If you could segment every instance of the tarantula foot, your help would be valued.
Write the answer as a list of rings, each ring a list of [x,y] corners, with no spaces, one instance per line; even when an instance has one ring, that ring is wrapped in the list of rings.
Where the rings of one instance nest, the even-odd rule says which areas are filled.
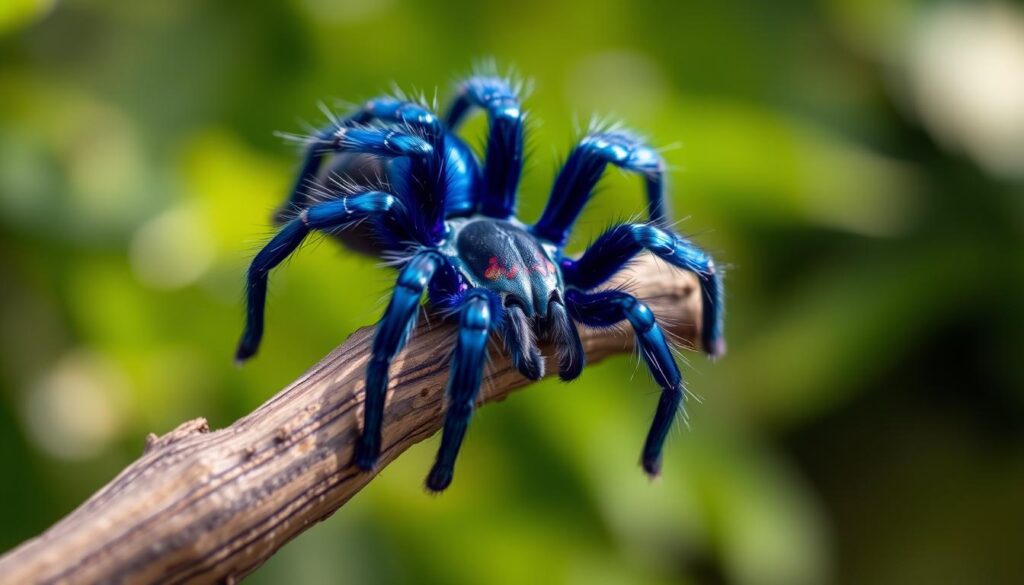
[[[655,479],[660,476],[662,460],[660,456],[651,457],[645,456],[642,462],[642,466],[645,472],[651,479]]]
[[[723,357],[727,351],[727,344],[725,338],[719,338],[712,341],[705,350],[708,356],[712,359],[717,359]]]
[[[361,435],[355,446],[354,464],[363,471],[372,471],[375,467],[378,461],[380,452],[379,444],[375,441]]]
[[[235,366],[241,366],[248,360],[256,354],[256,348],[244,342],[239,344],[235,354]]]
[[[444,467],[435,465],[431,470],[426,480],[425,485],[426,489],[435,494],[443,491],[451,484],[453,477],[453,469],[449,467]]]

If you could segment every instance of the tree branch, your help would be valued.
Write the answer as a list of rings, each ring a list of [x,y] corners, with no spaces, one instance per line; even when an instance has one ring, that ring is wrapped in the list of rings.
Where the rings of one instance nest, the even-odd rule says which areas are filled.
[[[0,557],[0,581],[7,583],[69,582],[232,582],[256,569],[278,549],[317,521],[330,516],[374,477],[351,466],[352,446],[362,424],[363,373],[372,340],[373,327],[364,327],[283,391],[226,429],[210,432],[204,418],[187,422],[159,438],[152,434],[146,438],[145,453],[81,506],[44,533]],[[433,435],[442,425],[444,388],[449,368],[448,355],[453,344],[453,325],[419,325],[407,349],[394,361],[386,411],[381,468],[415,443]],[[700,296],[696,278],[643,256],[629,273],[629,289],[650,305],[667,329],[691,346],[699,336]],[[505,355],[495,355],[478,402],[498,401],[529,382],[512,369]],[[580,330],[589,364],[632,348],[632,334],[613,330]]]

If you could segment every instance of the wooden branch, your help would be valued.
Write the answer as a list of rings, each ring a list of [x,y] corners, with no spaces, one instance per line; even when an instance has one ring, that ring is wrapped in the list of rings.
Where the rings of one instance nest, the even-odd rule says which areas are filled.
[[[233,582],[256,569],[282,546],[313,524],[330,516],[375,476],[350,466],[353,443],[360,429],[364,370],[373,334],[371,326],[356,331],[343,345],[255,411],[225,429],[211,432],[203,418],[187,422],[161,437],[147,436],[144,454],[77,509],[41,535],[0,557],[0,583],[126,583]],[[441,427],[443,391],[449,368],[448,356],[453,344],[453,325],[419,325],[409,346],[394,362],[385,419],[382,467],[412,445],[432,435]],[[628,272],[630,290],[647,301],[669,331],[691,344],[697,338],[701,303],[695,278],[644,257]],[[512,369],[506,356],[495,354],[479,403],[499,400],[529,382]],[[632,348],[632,336],[617,330],[581,330],[589,364]]]

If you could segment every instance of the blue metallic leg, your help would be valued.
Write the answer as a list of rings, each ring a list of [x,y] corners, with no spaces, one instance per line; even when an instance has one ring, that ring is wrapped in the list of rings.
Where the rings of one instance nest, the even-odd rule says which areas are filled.
[[[444,236],[444,218],[446,214],[448,189],[467,179],[464,175],[470,172],[465,161],[466,149],[454,144],[449,148],[445,127],[434,113],[422,104],[389,97],[370,100],[362,109],[349,117],[344,124],[363,124],[378,121],[404,132],[413,132],[431,146],[431,151],[424,156],[413,156],[394,162],[396,172],[388,173],[395,192],[404,197],[407,205],[413,212],[408,216],[416,240],[427,245],[437,244]]]
[[[391,194],[373,191],[349,196],[310,207],[302,211],[298,217],[285,224],[275,236],[253,259],[247,275],[247,309],[245,329],[236,352],[236,361],[241,362],[251,357],[256,353],[263,333],[264,315],[268,275],[270,270],[295,251],[311,230],[331,230],[346,227],[359,220],[370,217],[379,217],[396,208],[397,200]]]
[[[349,124],[366,124],[376,121],[403,124],[417,129],[426,136],[431,137],[441,136],[444,131],[444,127],[435,113],[423,105],[415,102],[403,100],[388,96],[371,99],[359,110],[350,115],[345,121]]]
[[[517,190],[523,165],[524,138],[523,123],[524,118],[517,92],[505,79],[489,76],[473,76],[459,85],[459,91],[446,116],[448,126],[454,130],[474,106],[486,109],[489,121],[489,130],[483,174],[484,191],[481,195],[479,211],[485,215],[505,219],[514,214]]]
[[[680,412],[683,405],[682,378],[667,340],[649,308],[631,295],[618,291],[606,291],[589,294],[574,290],[568,290],[567,298],[573,318],[585,324],[597,327],[608,327],[627,319],[634,329],[638,346],[651,374],[662,390],[657,410],[642,451],[642,464],[645,471],[653,477],[660,473],[663,446],[676,414]]]
[[[664,191],[664,162],[658,153],[631,134],[619,131],[590,134],[583,138],[570,154],[555,182],[550,198],[541,218],[532,229],[533,233],[560,246],[564,245],[571,227],[591,195],[608,163],[643,175],[647,193],[649,221],[655,224],[663,224],[667,216]]]
[[[287,203],[278,216],[282,217],[301,209],[309,200],[308,188],[314,183],[324,157],[328,154],[334,154],[347,152],[372,154],[387,157],[411,156],[421,158],[430,155],[433,151],[432,145],[422,138],[392,129],[360,128],[350,128],[343,125],[332,125],[320,130],[311,138],[307,145],[302,167],[293,187]]]
[[[381,97],[367,102],[362,108],[346,118],[323,128],[316,133],[306,146],[302,166],[285,205],[277,216],[285,217],[306,205],[309,199],[309,187],[315,182],[325,156],[340,151],[332,147],[334,138],[340,130],[357,125],[366,124],[376,120],[387,123],[403,124],[419,130],[432,146],[435,138],[443,135],[444,128],[434,113],[417,103],[404,101],[389,97]]]
[[[276,222],[284,221],[304,206],[309,200],[309,190],[312,188],[322,163],[326,155],[330,153],[330,149],[323,146],[328,143],[339,127],[333,124],[319,130],[310,138],[305,147],[301,166],[287,200],[279,209],[274,216]]]
[[[378,324],[372,347],[371,356],[367,366],[364,412],[364,428],[355,445],[355,463],[360,469],[371,470],[378,460],[381,448],[383,415],[389,378],[388,371],[391,362],[405,344],[414,324],[422,295],[435,273],[444,263],[443,257],[435,251],[425,251],[414,256],[400,272],[393,295],[383,317]]]
[[[705,352],[712,357],[724,355],[726,348],[724,336],[724,289],[721,277],[711,257],[689,241],[669,231],[645,224],[622,224],[612,228],[599,237],[578,260],[563,259],[561,264],[566,284],[587,291],[604,283],[627,264],[634,257],[643,250],[648,250],[672,265],[697,275],[702,291],[702,345]]]
[[[448,487],[452,480],[455,461],[466,432],[475,404],[476,397],[481,384],[486,358],[487,341],[493,322],[488,294],[480,289],[468,292],[460,311],[460,322],[457,342],[453,356],[451,370],[447,388],[448,403],[440,448],[433,466],[426,481],[426,488],[438,493]]]
[[[314,179],[324,153],[361,153],[390,158],[401,158],[404,171],[390,177],[391,188],[410,212],[407,216],[408,230],[416,241],[424,245],[436,245],[444,236],[445,201],[448,177],[445,172],[443,137],[435,143],[417,135],[406,133],[393,127],[371,128],[341,126],[321,133],[313,142],[289,204],[298,205],[292,211],[299,209],[309,200],[304,190]],[[287,210],[282,210],[277,217],[287,216]]]

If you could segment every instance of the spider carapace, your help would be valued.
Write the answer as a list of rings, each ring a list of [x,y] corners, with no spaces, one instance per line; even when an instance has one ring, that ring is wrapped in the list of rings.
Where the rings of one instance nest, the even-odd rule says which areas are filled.
[[[570,381],[580,374],[586,361],[576,324],[607,328],[626,321],[634,330],[640,353],[662,394],[640,458],[644,469],[651,475],[659,473],[665,439],[684,402],[683,382],[668,339],[647,306],[626,291],[601,287],[641,252],[648,251],[673,266],[697,275],[702,293],[701,345],[712,358],[724,353],[722,281],[710,256],[669,228],[664,197],[664,164],[660,155],[632,133],[616,128],[594,128],[573,148],[556,179],[546,209],[533,225],[515,217],[515,204],[523,160],[524,118],[517,85],[495,75],[476,75],[462,82],[443,120],[423,101],[393,95],[377,98],[304,140],[306,156],[288,201],[277,215],[281,230],[255,257],[248,272],[246,326],[236,354],[238,361],[254,356],[262,334],[268,272],[295,250],[312,230],[332,234],[354,250],[379,256],[400,269],[394,292],[376,331],[366,374],[364,426],[355,448],[355,465],[370,471],[379,459],[389,365],[406,343],[425,292],[431,305],[459,324],[446,393],[447,402],[440,450],[425,483],[432,492],[445,489],[452,480],[455,460],[468,427],[485,366],[488,337],[500,336],[516,369],[529,379],[540,379],[546,370],[537,339],[548,339],[556,349],[559,377]],[[563,249],[572,227],[609,163],[642,176],[647,196],[647,222],[614,225],[596,239],[578,259],[567,256]],[[472,109],[481,107],[488,115],[488,140],[482,157],[478,157],[454,131]]]
[[[547,247],[529,234],[525,227],[516,223],[484,217],[450,221],[453,228],[452,245],[441,248],[453,264],[462,268],[461,273],[466,282],[492,291],[501,296],[506,307],[519,307],[529,317],[547,318],[549,300],[559,302],[562,285],[561,272],[553,265],[557,251],[552,245]]]

